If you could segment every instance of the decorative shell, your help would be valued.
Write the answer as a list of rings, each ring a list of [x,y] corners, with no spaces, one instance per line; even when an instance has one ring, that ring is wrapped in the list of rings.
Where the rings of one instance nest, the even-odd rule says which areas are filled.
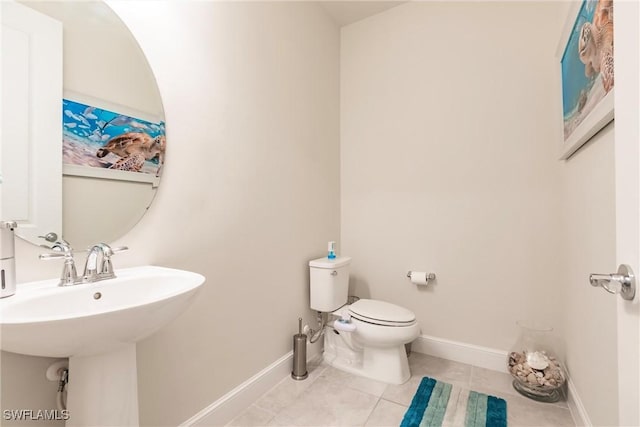
[[[541,371],[545,369],[549,366],[549,358],[544,353],[539,351],[534,351],[536,352],[531,352],[527,354],[527,362],[533,369]]]

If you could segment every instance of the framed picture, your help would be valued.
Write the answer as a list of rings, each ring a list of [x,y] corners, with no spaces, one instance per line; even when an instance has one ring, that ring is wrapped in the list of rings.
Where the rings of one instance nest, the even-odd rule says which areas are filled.
[[[66,93],[62,101],[63,145],[63,174],[68,175],[151,183],[157,185],[160,175],[166,148],[165,127],[163,121],[141,112],[82,95]]]
[[[560,149],[560,159],[566,159],[570,156],[614,118],[614,111],[613,0],[583,0],[572,4],[564,28],[557,52],[560,68],[562,94],[563,132]]]

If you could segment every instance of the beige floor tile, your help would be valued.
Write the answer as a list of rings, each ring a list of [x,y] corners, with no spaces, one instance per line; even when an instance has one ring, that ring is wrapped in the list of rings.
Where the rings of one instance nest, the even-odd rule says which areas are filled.
[[[575,424],[568,409],[551,404],[536,402],[528,398],[517,396],[510,396],[505,399],[507,402],[508,426],[513,427],[525,426],[548,427],[575,426]]]
[[[405,383],[401,385],[388,385],[383,394],[382,398],[404,406],[409,406],[418,387],[422,379],[420,375],[416,376],[414,375]]]
[[[315,380],[319,378],[324,371],[328,367],[320,357],[309,362],[307,368],[309,375],[307,379],[299,381],[293,380],[290,376],[286,378],[256,401],[255,405],[275,415],[279,413],[286,407],[292,404]]]
[[[395,427],[399,426],[408,407],[382,399],[380,399],[364,426],[371,427]]]
[[[273,422],[277,425],[313,426],[363,426],[373,410],[378,400],[375,396],[335,384],[325,378],[319,378],[296,400],[276,415]]]
[[[427,376],[465,388],[503,398],[507,401],[508,421],[510,427],[527,426],[575,426],[565,403],[553,404],[539,403],[521,396],[511,388],[511,378],[508,374],[475,367],[413,352],[409,359],[413,377],[404,385],[389,385],[350,374],[328,366],[319,359],[309,364],[310,377],[302,382],[287,378],[263,396],[248,410],[233,421],[231,425],[300,426],[395,426],[399,425],[423,377]]]
[[[427,376],[445,382],[462,387],[468,388],[471,375],[471,365],[456,362],[431,356],[413,352],[409,358],[409,363],[412,376]]]
[[[337,385],[350,388],[380,397],[383,393],[387,386],[387,383],[385,383],[371,379],[348,373],[332,367],[327,367],[320,376],[323,377]]]
[[[271,419],[265,426],[266,427],[297,427],[294,423],[294,422],[283,416],[282,414]]]
[[[250,407],[237,417],[226,426],[249,427],[257,427],[266,426],[274,418],[273,414],[258,407],[252,404]]]
[[[509,374],[476,367],[472,368],[470,383],[470,389],[476,391],[499,397],[512,396],[519,396],[518,392],[512,387],[512,378]]]

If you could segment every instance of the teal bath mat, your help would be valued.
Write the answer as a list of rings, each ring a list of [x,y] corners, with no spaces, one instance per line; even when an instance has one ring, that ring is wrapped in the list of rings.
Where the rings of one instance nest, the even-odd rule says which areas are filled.
[[[421,382],[409,408],[405,414],[400,427],[438,427],[442,426],[473,427],[507,427],[507,407],[504,399],[453,386],[449,384],[428,377],[424,377]]]

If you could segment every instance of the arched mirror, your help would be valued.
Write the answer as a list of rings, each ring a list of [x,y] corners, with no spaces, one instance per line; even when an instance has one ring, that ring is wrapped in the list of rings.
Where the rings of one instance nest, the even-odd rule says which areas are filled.
[[[148,209],[157,191],[166,149],[163,107],[155,79],[143,52],[125,25],[105,3],[99,1],[67,2],[64,1],[19,1],[18,5],[59,22],[62,29],[62,86],[58,115],[58,133],[62,137],[46,138],[47,150],[60,150],[62,167],[55,175],[61,176],[61,200],[53,200],[52,206],[59,206],[62,213],[59,227],[20,225],[20,218],[4,218],[9,216],[3,212],[3,219],[19,219],[17,234],[34,244],[50,246],[55,239],[65,238],[77,250],[98,242],[110,242],[130,231]],[[11,182],[7,178],[12,165],[7,158],[5,147],[2,148],[3,184],[10,190]],[[23,210],[27,211],[41,200],[58,197],[45,190]],[[3,194],[2,211],[9,212],[19,205]],[[31,168],[39,173],[42,170],[42,162]],[[9,53],[3,42],[3,63]],[[46,215],[55,216],[55,212],[46,212]],[[3,35],[5,34],[5,23],[3,18]]]

